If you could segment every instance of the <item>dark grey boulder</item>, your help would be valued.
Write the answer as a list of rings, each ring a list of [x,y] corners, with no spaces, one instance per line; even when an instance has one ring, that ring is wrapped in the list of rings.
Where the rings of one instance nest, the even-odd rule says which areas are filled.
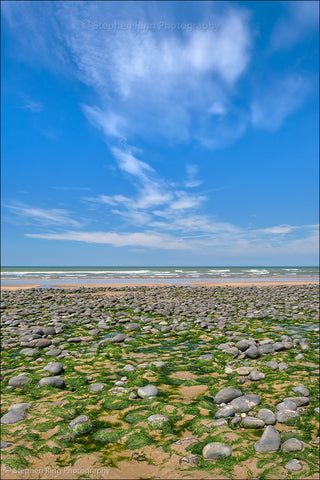
[[[290,438],[283,443],[281,448],[283,452],[289,452],[298,451],[302,451],[303,449],[303,443],[299,440],[295,438]]]
[[[249,395],[244,395],[231,401],[231,405],[235,410],[236,412],[243,413],[247,413],[261,403],[261,398],[259,395],[253,394],[247,394]]]
[[[50,386],[58,388],[60,388],[64,386],[64,381],[61,377],[57,376],[52,376],[54,377],[46,377],[42,378],[39,382],[39,386],[41,387]]]
[[[3,415],[3,417],[1,419],[1,424],[6,424],[10,425],[11,424],[15,424],[25,419],[26,418],[26,414],[24,410],[20,409],[14,409]]]
[[[28,377],[24,375],[17,375],[19,376],[15,376],[10,379],[9,380],[8,385],[10,386],[17,387],[21,387],[25,385],[31,381],[31,378]]]
[[[8,411],[11,411],[16,409],[23,410],[27,410],[31,408],[32,406],[31,404],[27,403],[17,403],[19,404],[15,404],[9,407]]]
[[[298,393],[299,394],[303,397],[308,397],[310,394],[309,389],[307,387],[300,385],[299,386],[293,387],[292,390],[294,393]]]
[[[125,341],[123,340],[125,340],[127,336],[124,334],[118,334],[116,335],[109,340],[113,343],[120,343]]]
[[[253,429],[262,428],[265,426],[265,422],[262,420],[258,418],[246,416],[242,421],[242,426],[246,428],[251,428]]]
[[[33,347],[44,348],[51,345],[52,341],[48,339],[41,338],[39,339],[32,340],[29,342],[29,346],[33,348]]]
[[[227,417],[231,417],[235,415],[235,410],[232,406],[226,405],[226,406],[218,410],[215,415],[216,418],[220,418],[222,417],[226,418]]]
[[[39,350],[36,348],[25,348],[20,351],[20,354],[23,355],[32,357],[33,356],[37,356],[39,354]]]
[[[257,418],[263,420],[266,425],[275,425],[276,421],[276,415],[270,410],[265,408],[258,411]]]
[[[254,445],[254,450],[257,452],[275,452],[279,450],[281,442],[281,438],[279,433],[272,425],[268,425],[270,426],[267,426],[260,439]]]
[[[257,347],[253,345],[252,345],[244,352],[246,356],[246,357],[250,358],[255,359],[260,357],[260,353]]]
[[[63,372],[64,368],[62,363],[58,362],[49,362],[44,368],[44,370],[49,371],[47,372],[51,373],[55,375],[58,375]]]
[[[198,358],[198,360],[208,361],[210,360],[214,360],[214,355],[212,354],[202,354],[204,355],[200,355]]]
[[[265,377],[266,377],[264,373],[257,370],[253,370],[248,376],[248,379],[252,381],[259,381],[265,379]]]
[[[69,428],[74,429],[79,425],[86,424],[87,422],[90,426],[91,423],[89,418],[85,415],[81,415],[73,419],[69,424]]]
[[[295,403],[297,407],[305,406],[309,405],[310,401],[311,400],[307,397],[288,397],[284,399],[284,401],[289,400]]]
[[[263,355],[271,354],[274,353],[274,348],[273,344],[267,343],[269,344],[264,344],[259,346],[258,349],[259,353]]]
[[[218,404],[225,403],[227,403],[234,399],[243,395],[241,391],[236,389],[232,387],[226,387],[222,389],[215,395],[214,400],[214,402]]]
[[[291,421],[291,420],[299,417],[299,412],[291,410],[281,410],[277,412],[276,416],[277,422],[286,424]]]

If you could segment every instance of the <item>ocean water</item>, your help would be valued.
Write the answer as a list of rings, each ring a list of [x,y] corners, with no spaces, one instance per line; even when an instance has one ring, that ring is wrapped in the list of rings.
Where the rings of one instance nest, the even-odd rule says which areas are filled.
[[[58,283],[107,283],[144,281],[151,282],[159,281],[180,284],[190,281],[231,281],[270,280],[305,280],[317,282],[319,278],[319,267],[313,267],[219,267],[196,267],[191,267],[2,267],[1,272],[1,284],[8,285],[15,283],[30,283],[35,282],[47,285]]]

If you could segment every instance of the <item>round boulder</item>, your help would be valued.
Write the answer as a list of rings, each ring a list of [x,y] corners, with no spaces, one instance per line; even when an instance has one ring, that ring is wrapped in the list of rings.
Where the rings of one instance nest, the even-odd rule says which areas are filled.
[[[217,442],[213,442],[208,444],[203,448],[202,454],[205,459],[217,459],[220,457],[226,458],[232,455],[232,451],[229,445],[223,443]]]

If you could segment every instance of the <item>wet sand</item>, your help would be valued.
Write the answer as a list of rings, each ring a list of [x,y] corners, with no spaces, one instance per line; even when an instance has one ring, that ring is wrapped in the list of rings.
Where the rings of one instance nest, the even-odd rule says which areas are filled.
[[[13,285],[1,285],[1,290],[6,291],[14,291],[22,289],[26,289],[39,288],[40,286],[40,284],[17,284]]]

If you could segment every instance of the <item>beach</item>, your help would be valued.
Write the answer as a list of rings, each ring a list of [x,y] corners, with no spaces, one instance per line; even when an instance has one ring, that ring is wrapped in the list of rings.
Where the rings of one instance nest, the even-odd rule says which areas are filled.
[[[314,283],[246,282],[194,282],[187,286],[151,283],[59,284],[59,288],[38,288],[36,283],[30,285],[16,284],[17,290],[2,290],[2,379],[1,384],[2,478],[55,479],[59,478],[76,479],[83,475],[91,479],[170,478],[218,479],[262,477],[267,473],[272,478],[287,479],[287,465],[293,458],[306,479],[318,478],[319,362],[318,285]],[[229,458],[215,459],[218,451]]]

